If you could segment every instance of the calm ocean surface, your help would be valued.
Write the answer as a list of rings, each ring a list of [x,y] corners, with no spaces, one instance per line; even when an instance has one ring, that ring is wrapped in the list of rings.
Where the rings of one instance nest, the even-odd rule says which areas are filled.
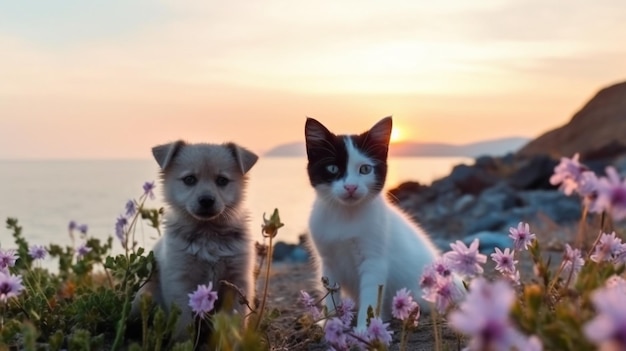
[[[50,161],[0,161],[0,218],[3,224],[0,230],[0,248],[14,247],[12,235],[4,226],[6,217],[17,217],[23,228],[24,235],[31,244],[47,245],[51,242],[68,246],[71,242],[67,229],[70,219],[89,226],[89,235],[103,239],[114,235],[114,224],[117,217],[123,213],[126,201],[141,196],[143,182],[157,180],[157,166],[153,160],[121,160],[65,161],[54,160]],[[251,171],[247,199],[247,205],[251,212],[251,226],[261,242],[260,229],[263,212],[270,214],[277,207],[286,226],[279,232],[278,240],[296,243],[298,236],[306,230],[307,218],[314,196],[314,191],[309,185],[305,169],[307,160],[301,158],[261,158]],[[393,187],[404,181],[415,180],[426,183],[448,174],[454,165],[472,160],[465,158],[436,158],[421,157],[390,159],[387,187]],[[155,230],[144,225],[135,233],[139,243],[151,247],[156,237]],[[148,207],[163,207],[160,185],[156,186],[157,199],[146,202]],[[121,252],[121,245],[114,246]]]

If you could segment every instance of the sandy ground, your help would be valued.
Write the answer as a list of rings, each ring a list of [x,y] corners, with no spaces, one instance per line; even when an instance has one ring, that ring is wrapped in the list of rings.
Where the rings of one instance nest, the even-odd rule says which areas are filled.
[[[273,350],[328,350],[327,346],[323,342],[321,329],[314,330],[303,328],[299,320],[305,312],[298,301],[300,289],[310,292],[314,291],[315,278],[314,273],[310,266],[306,264],[297,264],[279,263],[272,266],[272,273],[270,277],[270,287],[268,297],[268,308],[278,310],[280,316],[272,322],[268,335]],[[432,318],[428,315],[423,315],[420,320],[419,328],[410,335],[408,349],[418,351],[435,350],[435,337]],[[440,329],[439,334],[443,341],[442,351],[462,350],[463,342],[453,331],[444,325],[439,325]],[[528,253],[521,257],[518,267],[521,272],[522,280],[526,282],[534,280],[533,266]],[[400,322],[395,322],[391,326],[394,332],[392,345],[389,350],[399,350],[399,341],[401,329]],[[551,257],[553,266],[561,261],[561,251],[549,251],[544,253],[544,257]],[[493,276],[495,264],[488,257],[488,263],[484,266],[486,277]]]
[[[272,273],[270,277],[270,289],[268,297],[268,303],[270,310],[275,308],[280,312],[280,316],[272,322],[270,336],[272,343],[272,349],[277,350],[327,350],[327,346],[315,336],[321,336],[321,331],[303,330],[302,324],[297,321],[303,316],[304,311],[298,301],[300,290],[314,291],[314,272],[307,264],[291,264],[281,263],[272,265]],[[408,350],[424,351],[429,350],[434,350],[435,341],[433,323],[429,316],[422,316],[418,329],[410,336]],[[461,350],[456,336],[453,332],[444,326],[441,330],[445,346],[442,350]],[[401,327],[399,323],[395,323],[391,325],[394,332],[393,339],[393,345],[389,350],[399,350],[399,340]]]

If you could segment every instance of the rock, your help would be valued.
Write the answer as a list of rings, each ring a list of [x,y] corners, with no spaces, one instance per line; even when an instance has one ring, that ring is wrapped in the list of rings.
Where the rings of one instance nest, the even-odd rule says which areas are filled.
[[[516,189],[521,190],[552,189],[556,188],[548,181],[554,172],[554,168],[560,162],[546,155],[538,155],[524,161],[522,165],[509,177],[509,184]]]
[[[461,196],[461,197],[457,199],[453,206],[452,211],[456,213],[459,213],[463,212],[468,209],[471,205],[475,203],[476,199],[474,195],[468,194],[466,194]]]
[[[288,258],[288,261],[296,263],[304,263],[309,261],[309,255],[308,251],[304,248],[298,244],[291,252]]]
[[[273,257],[273,261],[279,262],[287,260],[296,246],[295,244],[290,244],[280,241],[275,244],[274,245],[272,259]]]
[[[469,194],[476,195],[481,193],[485,189],[495,184],[499,180],[495,176],[477,167],[463,164],[454,167],[451,174],[448,178],[452,181],[455,187],[463,194]]]
[[[513,211],[514,214],[523,215],[520,219],[526,217],[535,217],[538,213],[542,213],[555,222],[561,224],[575,222],[580,219],[582,212],[581,199],[575,195],[567,196],[558,191],[536,190],[538,191],[530,191],[521,193],[520,196],[526,205],[525,207],[520,209],[519,212]]]
[[[508,222],[508,216],[504,215],[499,212],[490,212],[482,217],[474,219],[470,219],[468,224],[466,226],[466,233],[472,233],[484,231],[498,230]]]
[[[498,169],[498,164],[497,159],[491,156],[481,156],[475,159],[475,166],[481,169],[490,171],[494,171]]]
[[[626,133],[626,88],[626,81],[602,89],[577,112],[568,123],[563,126],[550,131],[530,142],[517,153],[521,156],[531,156],[540,154],[549,155],[557,159],[561,157],[571,157],[577,152],[584,155],[595,150],[609,150],[608,145],[614,142],[622,142]]]

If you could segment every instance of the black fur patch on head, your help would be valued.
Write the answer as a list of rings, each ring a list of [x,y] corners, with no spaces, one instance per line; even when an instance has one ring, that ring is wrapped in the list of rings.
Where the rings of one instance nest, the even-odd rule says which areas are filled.
[[[307,169],[311,185],[328,184],[345,177],[348,160],[348,152],[345,139],[351,140],[355,148],[374,161],[374,170],[376,178],[376,185],[372,190],[381,191],[386,181],[388,148],[392,125],[391,117],[387,117],[379,122],[369,130],[359,135],[335,135],[315,119],[307,118],[305,126],[305,134],[308,162]],[[334,174],[327,169],[331,165],[338,166],[338,171]]]
[[[345,176],[348,154],[344,140],[344,136],[335,135],[319,122],[312,118],[307,118],[305,126],[305,136],[308,161],[307,169],[311,185],[314,187],[320,184],[331,183]],[[327,169],[332,165],[338,166],[338,171],[334,174]]]

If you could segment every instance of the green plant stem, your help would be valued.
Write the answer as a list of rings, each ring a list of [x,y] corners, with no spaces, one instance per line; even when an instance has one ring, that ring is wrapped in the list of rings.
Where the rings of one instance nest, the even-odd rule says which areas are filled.
[[[193,350],[196,350],[199,343],[201,329],[202,323],[200,323],[202,322],[198,323],[198,329],[196,335],[196,341],[195,339]]]
[[[439,334],[437,319],[437,315],[436,306],[432,305],[431,317],[432,317],[434,333],[435,343],[435,351],[439,351],[441,350],[441,346],[440,344],[441,342]]]
[[[256,323],[254,330],[258,330],[260,326],[262,318],[264,313],[268,292],[269,286],[270,272],[272,260],[273,248],[273,237],[269,235],[269,242],[267,252],[267,262],[264,289],[257,316]]]
[[[125,288],[125,298],[122,311],[122,314],[118,322],[115,339],[113,345],[111,349],[114,350],[118,350],[121,345],[126,325],[126,320],[128,316],[130,308],[130,294],[131,296],[130,288]],[[126,276],[125,279],[126,281]]]
[[[564,268],[564,266],[565,262],[563,261],[560,265],[550,283],[546,291],[547,295],[548,294],[553,290],[554,286],[558,280],[561,273]]]
[[[404,321],[402,325],[401,336],[401,340],[399,348],[400,351],[406,351],[406,349],[407,345],[406,345],[408,337],[407,334],[407,329],[406,327],[407,321]]]
[[[586,220],[588,212],[588,206],[586,203],[583,207],[582,215],[579,224],[576,242],[576,247],[578,247],[582,248],[585,242],[584,237],[585,239],[585,232],[584,228],[586,227]]]

